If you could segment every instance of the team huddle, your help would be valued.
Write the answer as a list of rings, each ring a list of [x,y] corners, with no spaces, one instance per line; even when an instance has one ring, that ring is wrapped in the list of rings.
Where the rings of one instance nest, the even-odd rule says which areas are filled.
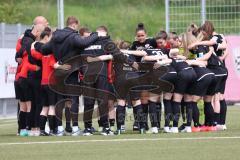
[[[142,22],[137,25],[135,33],[135,41],[131,43],[121,40],[114,41],[110,38],[107,27],[103,25],[96,28],[96,32],[91,32],[89,28],[83,27],[79,29],[79,22],[77,18],[72,16],[68,17],[65,29],[51,29],[46,18],[39,16],[34,19],[32,29],[27,29],[17,42],[15,59],[18,64],[15,81],[15,91],[19,106],[18,117],[18,135],[23,136],[61,136],[66,135],[79,136],[89,136],[99,131],[101,135],[120,135],[125,132],[126,108],[133,108],[133,130],[142,134],[149,133],[156,134],[160,132],[166,133],[219,131],[227,129],[225,124],[226,118],[227,106],[224,98],[224,94],[228,73],[225,63],[227,42],[223,35],[216,32],[212,23],[207,21],[199,27],[193,24],[186,28],[186,32],[179,34],[172,32],[160,31],[152,38],[148,38],[147,31]],[[84,130],[79,129],[79,96],[83,96],[83,116]],[[200,116],[199,107],[200,101],[203,105],[204,111],[204,124],[200,124]],[[93,126],[93,114],[96,109],[98,117],[98,131]],[[65,114],[66,122],[65,129],[63,125],[63,109]],[[165,126],[160,125],[163,116]],[[49,131],[44,128],[48,121]],[[183,124],[179,124],[181,117]],[[94,106],[97,101],[97,108]]]

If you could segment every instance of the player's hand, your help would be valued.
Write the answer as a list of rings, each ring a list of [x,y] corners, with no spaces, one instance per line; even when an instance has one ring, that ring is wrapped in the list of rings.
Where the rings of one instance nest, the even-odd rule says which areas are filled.
[[[61,65],[59,65],[58,69],[65,70],[66,71],[71,69],[71,65],[65,64]]]
[[[153,67],[154,69],[158,69],[159,67],[163,66],[163,63],[160,61],[159,61],[155,63]]]
[[[87,56],[89,57],[86,58],[88,63],[95,62],[96,60],[96,58],[92,57]]]
[[[219,57],[219,58],[221,61],[222,63],[224,61],[224,57],[222,56]]]
[[[39,71],[41,68],[42,67],[36,66],[36,71]]]
[[[132,65],[133,68],[137,70],[139,69],[139,66],[137,62],[134,62]]]

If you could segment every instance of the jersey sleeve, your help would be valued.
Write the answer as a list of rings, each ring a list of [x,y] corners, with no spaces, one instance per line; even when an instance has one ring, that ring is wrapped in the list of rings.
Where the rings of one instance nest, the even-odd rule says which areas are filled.
[[[32,57],[38,60],[41,60],[43,56],[41,53],[34,49],[31,49],[31,53]]]

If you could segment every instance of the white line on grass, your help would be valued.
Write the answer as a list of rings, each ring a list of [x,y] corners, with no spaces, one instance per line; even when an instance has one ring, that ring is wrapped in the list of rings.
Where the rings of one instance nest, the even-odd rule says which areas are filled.
[[[7,143],[0,143],[0,146],[18,145],[24,145],[41,144],[54,144],[71,143],[82,143],[99,142],[121,142],[138,141],[164,141],[187,140],[210,140],[227,139],[240,139],[240,137],[236,136],[237,137],[194,137],[176,138],[149,138],[135,139],[129,138],[131,139],[114,139],[96,140],[87,140],[69,141],[51,141],[33,142],[25,142]]]

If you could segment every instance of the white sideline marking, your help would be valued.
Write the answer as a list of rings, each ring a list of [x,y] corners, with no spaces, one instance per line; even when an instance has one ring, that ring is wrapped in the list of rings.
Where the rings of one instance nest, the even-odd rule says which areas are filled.
[[[138,141],[167,141],[184,140],[209,140],[226,139],[240,139],[240,137],[238,136],[235,137],[194,137],[176,138],[151,138],[133,139],[114,139],[96,140],[87,140],[69,141],[51,141],[33,142],[26,142],[8,143],[0,143],[0,146],[19,145],[24,145],[41,144],[54,144],[71,143],[82,143],[99,142],[121,142]]]
[[[5,124],[0,124],[0,127],[9,126],[17,124],[15,123],[9,123]]]

